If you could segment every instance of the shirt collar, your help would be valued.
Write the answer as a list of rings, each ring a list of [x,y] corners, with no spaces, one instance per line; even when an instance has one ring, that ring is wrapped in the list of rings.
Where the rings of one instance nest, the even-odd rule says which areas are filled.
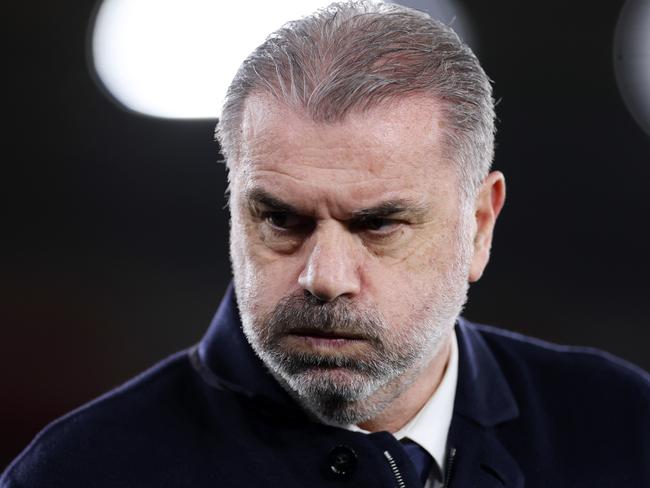
[[[452,333],[451,342],[451,349],[448,363],[438,388],[417,414],[404,427],[394,434],[397,439],[408,438],[417,443],[429,453],[437,463],[438,467],[442,468],[445,464],[447,437],[453,414],[458,371],[458,347],[455,333]]]
[[[445,464],[447,437],[453,414],[456,388],[458,376],[458,347],[456,334],[452,333],[449,359],[439,386],[434,393],[420,410],[404,427],[393,435],[399,440],[408,438],[417,443],[429,453],[441,469]],[[347,426],[348,430],[367,432],[354,425]]]

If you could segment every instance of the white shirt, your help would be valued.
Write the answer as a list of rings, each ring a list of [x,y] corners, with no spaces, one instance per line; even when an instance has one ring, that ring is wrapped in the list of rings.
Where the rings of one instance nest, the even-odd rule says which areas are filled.
[[[398,440],[408,438],[417,443],[429,453],[439,468],[431,472],[425,488],[438,488],[442,486],[443,480],[437,479],[436,472],[440,472],[444,476],[443,470],[446,462],[446,449],[448,432],[452,420],[458,374],[458,348],[456,334],[452,332],[450,356],[441,381],[437,389],[416,415],[401,429],[393,434]],[[346,427],[353,431],[367,432],[354,425]]]

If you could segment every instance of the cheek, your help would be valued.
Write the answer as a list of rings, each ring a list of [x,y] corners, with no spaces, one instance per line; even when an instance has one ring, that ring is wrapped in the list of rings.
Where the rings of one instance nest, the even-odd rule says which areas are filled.
[[[453,233],[442,230],[423,232],[416,235],[402,251],[400,258],[391,260],[383,260],[384,272],[387,276],[386,280],[390,282],[406,282],[415,285],[420,285],[434,282],[438,274],[445,272],[454,261],[456,256],[457,246]]]
[[[365,269],[365,284],[372,301],[380,308],[388,320],[400,328],[407,327],[407,322],[424,309],[441,294],[445,292],[444,288],[457,261],[458,247],[452,232],[449,236],[439,234],[422,236],[402,259],[396,260],[374,259],[368,260]]]
[[[235,213],[232,217],[230,239],[230,250],[236,289],[239,299],[245,301],[247,305],[262,313],[270,311],[277,303],[281,299],[292,293],[297,289],[300,270],[299,258],[279,255],[270,251],[266,245],[259,239],[257,226],[249,222],[239,214]]]

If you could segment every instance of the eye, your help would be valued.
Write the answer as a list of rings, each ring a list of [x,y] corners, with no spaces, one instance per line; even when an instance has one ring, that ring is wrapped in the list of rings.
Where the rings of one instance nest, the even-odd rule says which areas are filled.
[[[275,228],[281,230],[299,231],[305,229],[309,226],[309,219],[287,212],[275,211],[273,212],[268,212],[263,215],[264,220],[270,225]]]
[[[379,217],[371,218],[362,220],[357,226],[358,230],[364,231],[368,231],[373,234],[380,235],[386,235],[391,233],[396,230],[400,223],[397,221],[392,219]]]

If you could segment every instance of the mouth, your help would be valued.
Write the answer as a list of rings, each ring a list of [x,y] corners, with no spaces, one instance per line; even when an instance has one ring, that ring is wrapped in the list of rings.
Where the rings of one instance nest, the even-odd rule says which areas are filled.
[[[304,329],[294,329],[288,333],[287,337],[294,341],[312,348],[339,348],[362,342],[367,341],[367,338],[349,331],[326,330]]]

